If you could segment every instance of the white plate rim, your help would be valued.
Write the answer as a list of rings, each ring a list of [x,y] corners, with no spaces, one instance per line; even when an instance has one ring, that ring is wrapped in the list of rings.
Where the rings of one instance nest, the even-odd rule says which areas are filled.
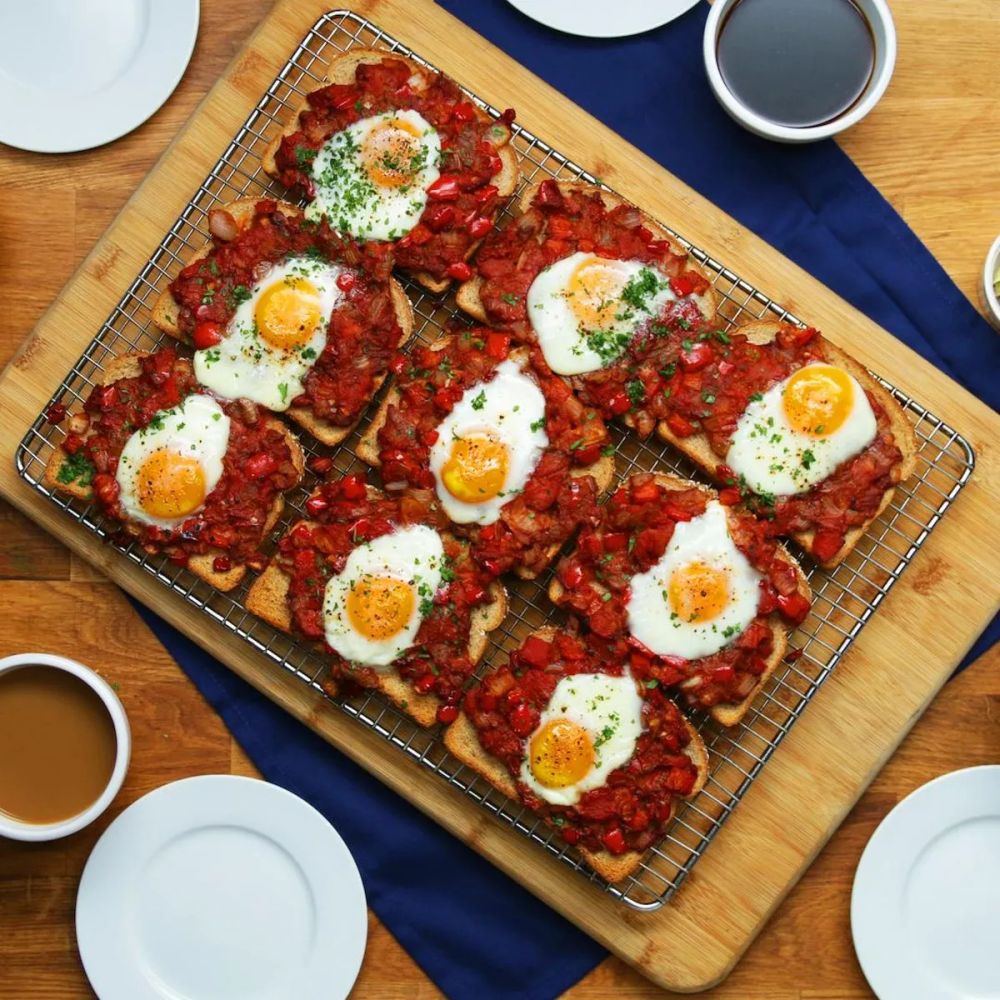
[[[23,108],[25,89],[0,71],[0,104],[8,111],[0,120],[0,142],[29,152],[48,153],[78,152],[106,144],[132,131],[155,114],[171,95],[184,75],[194,50],[200,21],[200,0],[149,0],[147,8],[149,20],[141,42],[124,71],[107,86],[94,93],[78,95],[72,93],[32,94],[29,108]]]
[[[852,938],[857,958],[870,987],[883,1000],[905,997],[909,1000],[941,1000],[943,993],[931,987],[907,959],[908,950],[896,910],[887,913],[897,902],[913,863],[929,844],[944,833],[970,820],[1000,816],[1000,764],[984,764],[961,769],[939,776],[916,789],[894,806],[874,831],[859,859],[852,889],[850,912]]]
[[[549,0],[508,0],[509,4],[526,16],[550,28],[580,37],[601,38],[620,38],[647,32],[671,22],[699,4],[702,0],[660,0],[656,3],[647,2],[632,8],[619,8],[612,11],[612,4],[605,0],[562,0],[557,4]]]
[[[309,883],[316,906],[316,942],[294,994],[302,1000],[331,1000],[348,995],[360,969],[367,941],[367,903],[359,871],[344,841],[327,819],[305,800],[281,787],[262,780],[235,775],[213,774],[186,778],[163,785],[134,802],[107,827],[90,854],[80,879],[75,914],[77,941],[83,966],[96,993],[104,1000],[169,1000],[175,993],[154,988],[127,942],[134,940],[124,919],[126,907],[135,897],[134,876],[163,845],[187,832],[210,826],[234,827],[264,836],[278,844],[296,862]],[[331,942],[345,945],[339,951]]]

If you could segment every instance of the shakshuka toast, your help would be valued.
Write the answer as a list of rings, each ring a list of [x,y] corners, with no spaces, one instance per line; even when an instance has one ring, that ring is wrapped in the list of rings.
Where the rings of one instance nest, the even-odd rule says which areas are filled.
[[[810,611],[810,585],[796,562],[781,545],[769,538],[763,524],[745,510],[723,506],[712,489],[665,474],[642,473],[625,480],[602,507],[599,523],[582,529],[574,550],[562,558],[548,588],[550,600],[583,618],[589,630],[609,640],[624,642],[633,674],[640,680],[675,692],[687,705],[708,711],[721,725],[737,725],[787,651],[787,625],[798,625]]]
[[[298,207],[271,200],[244,199],[209,213],[210,242],[191,258],[154,304],[153,321],[160,329],[195,346],[194,372],[204,385],[222,398],[247,398],[275,412],[283,412],[320,441],[331,446],[346,439],[384,380],[390,358],[413,332],[413,314],[409,300],[391,273],[391,259],[385,247],[361,246],[334,233],[325,222],[310,223]]]
[[[511,349],[508,334],[472,327],[415,350],[409,358],[400,357],[394,382],[355,450],[359,458],[379,468],[389,490],[410,489],[435,495],[460,535],[469,539],[474,558],[494,576],[507,571],[532,580],[547,566],[578,526],[596,517],[598,496],[610,486],[614,467],[606,429],[598,413],[578,402],[563,379],[553,376],[528,348]]]
[[[499,626],[506,614],[505,588],[470,560],[467,545],[446,530],[447,521],[435,502],[410,496],[389,497],[352,475],[320,485],[305,504],[310,520],[297,522],[279,543],[277,555],[247,593],[246,608],[276,628],[323,646],[331,662],[330,694],[344,681],[379,690],[421,725],[454,721],[463,689],[486,648],[487,633]]]
[[[662,837],[681,800],[697,795],[708,777],[707,750],[695,729],[660,687],[632,676],[623,646],[591,636],[581,637],[548,626],[528,637],[504,665],[493,669],[465,695],[461,714],[445,732],[445,743],[452,754],[508,797],[534,811],[569,844],[577,847],[588,864],[608,882],[618,882],[636,870],[645,851]]]
[[[717,324],[717,298],[708,275],[662,227],[616,195],[589,184],[548,179],[527,188],[519,200],[520,215],[485,240],[475,259],[475,276],[459,288],[456,300],[462,309],[481,322],[512,333],[519,342],[538,344],[552,371],[569,378],[581,400],[600,409],[605,417],[619,417],[645,438],[664,414],[661,386],[666,365],[663,358],[674,335],[713,330]]]
[[[468,99],[453,81],[397,53],[359,48],[335,57],[326,71],[330,84],[307,95],[301,107],[263,156],[264,171],[310,199],[306,212],[311,219],[326,216],[334,228],[364,241],[387,241],[393,248],[396,266],[433,292],[444,292],[452,281],[470,277],[468,261],[516,186],[519,174],[518,160],[510,145],[512,109],[495,121]]]
[[[258,548],[284,509],[283,493],[300,483],[305,462],[299,442],[286,426],[251,403],[222,401],[203,391],[194,378],[190,362],[167,347],[155,353],[133,353],[118,356],[106,365],[101,379],[79,413],[67,417],[68,433],[50,458],[43,478],[47,487],[86,500],[94,499],[106,515],[121,524],[123,533],[138,540],[151,553],[164,553],[219,590],[232,590],[244,577],[248,564],[259,561]]]
[[[751,509],[764,518],[771,534],[793,537],[824,569],[836,566],[848,555],[871,523],[890,504],[895,487],[914,472],[917,449],[914,429],[896,400],[862,366],[813,329],[762,320],[729,330],[724,341],[712,339],[683,346],[676,376],[670,380],[669,415],[658,426],[658,433],[722,485],[724,496],[744,498]]]

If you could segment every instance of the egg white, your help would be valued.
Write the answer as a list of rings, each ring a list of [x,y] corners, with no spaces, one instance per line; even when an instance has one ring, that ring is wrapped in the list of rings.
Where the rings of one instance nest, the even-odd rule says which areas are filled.
[[[437,495],[448,517],[455,523],[491,524],[499,518],[502,507],[521,491],[532,474],[549,442],[545,427],[545,397],[536,382],[527,375],[515,361],[508,359],[497,366],[490,381],[477,383],[466,390],[448,415],[437,427],[438,437],[430,451],[430,467],[434,476]],[[448,460],[455,439],[489,434],[507,445],[509,460],[506,479],[498,496],[476,503],[467,503],[452,495],[442,481],[442,469]]]
[[[725,508],[716,501],[710,501],[704,513],[686,522],[678,523],[662,556],[654,566],[632,577],[626,610],[630,634],[655,654],[693,659],[710,655],[732,642],[747,628],[756,616],[759,603],[759,583],[761,575],[736,546],[728,532]],[[686,622],[673,612],[668,597],[670,580],[675,570],[694,562],[700,562],[725,571],[729,586],[729,600],[719,615],[710,621]]]
[[[399,110],[363,118],[332,136],[319,150],[312,164],[311,176],[315,186],[315,198],[306,209],[306,217],[315,220],[325,215],[331,226],[339,231],[363,240],[396,240],[408,234],[419,220],[427,204],[426,189],[438,179],[441,149],[439,133],[415,110]],[[381,185],[369,175],[362,160],[361,151],[366,138],[379,124],[394,119],[404,120],[419,134],[419,167],[407,183],[397,187]]]
[[[414,644],[415,637],[440,585],[445,556],[442,541],[437,532],[425,525],[408,525],[357,546],[349,555],[342,571],[329,580],[325,589],[323,607],[325,641],[346,660],[376,668],[387,666]],[[347,614],[347,598],[354,585],[365,577],[390,577],[406,583],[414,594],[413,610],[404,627],[393,636],[383,639],[373,639],[357,633]]]
[[[584,792],[604,786],[611,772],[627,763],[634,753],[637,741],[642,732],[642,699],[628,670],[620,676],[601,674],[579,674],[563,677],[558,683],[546,707],[541,714],[538,725],[527,741],[528,754],[522,762],[519,774],[521,781],[546,802],[557,805],[574,805]],[[540,783],[532,773],[529,756],[532,739],[546,724],[555,719],[568,719],[587,731],[591,736],[595,751],[593,768],[579,781],[559,788],[550,788]]]
[[[249,292],[249,297],[240,303],[228,324],[224,338],[217,346],[195,351],[194,370],[199,382],[226,399],[247,398],[275,412],[284,412],[303,390],[303,380],[325,348],[330,317],[344,295],[335,282],[345,268],[309,257],[293,257],[273,266]],[[321,320],[306,343],[293,348],[278,347],[261,336],[255,320],[255,310],[262,295],[272,286],[296,278],[306,279],[316,290]]]
[[[133,433],[126,442],[119,457],[115,478],[120,488],[120,502],[126,514],[132,519],[167,529],[175,528],[197,511],[175,518],[164,518],[150,515],[142,508],[138,496],[140,471],[145,461],[156,451],[167,450],[185,456],[196,457],[202,469],[207,497],[218,483],[223,471],[223,461],[228,445],[231,421],[216,401],[207,395],[196,393],[190,395],[176,407],[158,412],[146,427]]]
[[[877,430],[876,419],[864,390],[853,376],[848,375],[853,392],[851,409],[845,421],[832,434],[816,436],[800,433],[789,423],[782,401],[787,379],[770,388],[758,399],[751,402],[738,421],[725,461],[754,492],[785,496],[801,493],[829,477],[839,465],[856,455],[874,440]]]
[[[591,253],[577,252],[552,264],[537,275],[529,288],[526,301],[529,318],[547,363],[559,375],[575,375],[596,371],[613,363],[624,351],[636,334],[645,324],[661,315],[667,304],[675,299],[667,278],[648,263],[634,260],[616,260],[600,258]],[[598,331],[584,329],[572,308],[570,284],[573,273],[580,264],[596,258],[620,275],[621,287],[638,279],[645,270],[656,276],[656,291],[642,298],[642,307],[616,299],[614,320]]]

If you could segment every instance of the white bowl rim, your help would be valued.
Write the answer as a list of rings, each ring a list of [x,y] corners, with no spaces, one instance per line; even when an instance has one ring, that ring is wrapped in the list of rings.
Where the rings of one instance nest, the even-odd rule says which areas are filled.
[[[1000,323],[1000,298],[995,291],[994,282],[1000,262],[1000,236],[998,236],[992,244],[986,256],[983,271],[983,290],[986,303],[993,316],[994,323]]]
[[[872,110],[884,94],[892,77],[896,60],[897,44],[895,26],[887,0],[866,0],[872,7],[884,34],[884,57],[881,69],[860,100],[844,113],[831,121],[816,126],[794,127],[778,124],[756,113],[736,97],[725,83],[718,65],[717,43],[722,17],[740,0],[715,0],[709,13],[703,38],[703,57],[710,84],[716,97],[733,118],[755,133],[785,142],[802,143],[832,137],[857,123]]]
[[[47,824],[37,824],[22,822],[0,811],[0,836],[16,840],[37,842],[59,839],[83,829],[103,813],[121,789],[128,768],[131,752],[131,734],[127,716],[119,698],[109,683],[92,669],[72,659],[55,654],[30,652],[13,655],[0,659],[0,674],[23,667],[37,665],[61,669],[81,679],[98,694],[108,711],[114,725],[116,740],[116,756],[111,775],[103,792],[87,809],[67,819]]]

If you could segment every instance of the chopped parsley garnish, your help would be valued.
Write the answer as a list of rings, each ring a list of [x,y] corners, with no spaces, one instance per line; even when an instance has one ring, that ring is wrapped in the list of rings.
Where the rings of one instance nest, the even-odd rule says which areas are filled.
[[[76,482],[82,487],[89,486],[96,471],[90,460],[81,452],[66,456],[56,475],[58,482],[65,484],[70,484]]]
[[[287,400],[289,389],[288,383],[279,383],[277,387],[280,395],[281,402],[285,403]]]
[[[808,470],[816,460],[814,454],[811,450],[807,449],[801,453],[801,463],[803,467]]]
[[[530,423],[530,431],[536,432],[544,428],[546,420],[544,416]]]
[[[478,411],[484,408],[486,401],[485,391],[481,390],[471,401],[471,405],[473,409]]]
[[[316,151],[309,147],[303,146],[295,146],[295,155],[298,168],[304,172],[310,167],[316,155]]]
[[[235,307],[251,298],[251,293],[247,286],[241,284],[236,286],[230,291],[229,296],[230,301],[233,307]]]
[[[510,293],[503,293],[501,296],[502,301],[512,306],[518,304],[520,300],[520,296]]]
[[[644,386],[641,380],[637,379],[633,379],[626,383],[626,392],[629,399],[633,405],[640,403],[644,400],[646,395]]]
[[[601,454],[604,456],[611,456],[615,454],[616,449],[613,444],[609,444],[601,447]]]

